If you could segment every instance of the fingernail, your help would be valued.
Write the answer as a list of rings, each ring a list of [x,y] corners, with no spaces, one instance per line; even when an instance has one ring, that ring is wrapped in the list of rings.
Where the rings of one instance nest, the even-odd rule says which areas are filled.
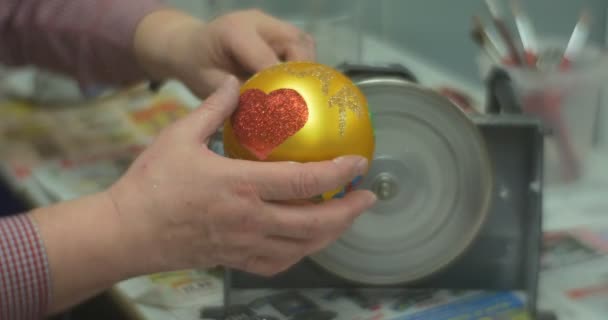
[[[338,164],[342,164],[346,161],[350,161],[351,164],[354,164],[356,170],[358,175],[360,175],[366,172],[368,167],[368,162],[366,158],[357,156],[343,156],[341,157],[335,158],[333,161]]]
[[[368,167],[368,162],[366,158],[360,158],[356,164],[356,167],[357,171],[359,174],[363,174],[367,171]]]
[[[341,163],[346,157],[344,156],[340,156],[342,157],[334,158],[333,161],[338,164],[339,163]]]
[[[373,192],[369,192],[368,195],[366,199],[366,205],[369,207],[373,206],[377,200],[377,196]]]
[[[226,94],[230,93],[231,94],[234,90],[238,91],[238,87],[239,83],[237,78],[229,74],[218,89],[219,94]]]

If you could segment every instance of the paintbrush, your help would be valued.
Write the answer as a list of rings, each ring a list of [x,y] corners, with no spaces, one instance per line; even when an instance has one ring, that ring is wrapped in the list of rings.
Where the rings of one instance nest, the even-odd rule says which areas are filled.
[[[482,50],[490,57],[494,63],[500,64],[504,63],[505,58],[506,54],[506,50],[494,39],[487,33],[485,29],[482,21],[479,16],[473,16],[472,21],[473,23],[473,27],[471,31],[471,37],[475,43],[479,45]]]
[[[578,56],[584,48],[588,39],[590,33],[591,15],[588,9],[584,9],[581,13],[578,21],[569,40],[562,59],[560,65],[560,70],[565,70],[569,69],[572,63]]]
[[[529,66],[534,67],[536,66],[538,58],[538,47],[535,33],[533,25],[529,18],[522,8],[519,0],[511,0],[511,8],[513,13],[524,51],[524,55],[525,61]]]
[[[507,26],[503,19],[501,18],[497,3],[493,0],[485,0],[486,5],[492,17],[492,19],[498,32],[503,39],[508,49],[510,57],[514,64],[519,66],[522,65],[522,60],[515,45],[512,35],[511,35]]]

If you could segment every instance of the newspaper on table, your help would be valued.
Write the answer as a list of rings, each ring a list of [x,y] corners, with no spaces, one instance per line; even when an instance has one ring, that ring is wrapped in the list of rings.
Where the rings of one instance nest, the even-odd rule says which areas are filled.
[[[235,319],[257,316],[268,319],[294,319],[296,314],[314,319],[374,320],[402,320],[433,319],[446,320],[485,319],[516,320],[531,319],[526,308],[526,298],[523,293],[508,292],[430,290],[350,290],[328,289],[306,290],[234,290],[231,294],[231,312]],[[608,232],[600,229],[578,228],[547,233],[544,239],[540,291],[540,310],[554,312],[560,319],[579,320],[607,319],[608,310]],[[205,294],[207,303],[196,306],[186,307],[165,306],[177,319],[192,320],[205,316],[209,319],[218,319],[218,315],[226,311],[220,304],[210,303],[209,295]],[[214,287],[215,299],[222,302],[222,294]]]
[[[141,150],[164,128],[177,119],[188,113],[191,106],[182,101],[179,96],[170,91],[153,94],[141,89],[135,89],[74,106],[39,106],[27,101],[6,101],[0,104],[0,162],[3,176],[10,181],[12,185],[30,196],[35,195],[33,202],[37,205],[44,205],[61,200],[67,200],[102,190],[120,177]]]
[[[52,202],[50,196],[39,187],[35,181],[31,178],[32,170],[47,157],[60,154],[50,139],[52,131],[30,104],[24,101],[8,101],[0,104],[0,174],[4,181],[8,182],[16,192],[20,194],[24,199],[40,205],[45,205]]]
[[[562,319],[582,320],[607,319],[608,315],[608,229],[604,229],[588,227],[579,228],[545,233],[540,287],[541,305],[551,309]]]
[[[223,282],[221,276],[221,270],[210,271],[193,269],[191,270],[180,270],[172,272],[153,274],[137,278],[131,281],[139,281],[139,287],[143,289],[132,298],[135,302],[151,306],[167,309],[175,309],[198,308],[203,305],[218,305],[222,303],[223,299]]]
[[[69,160],[59,160],[47,161],[36,167],[33,171],[32,177],[55,201],[65,201],[74,199],[101,191],[105,189],[117,181],[128,168],[137,155],[140,153],[144,146],[133,146],[125,149]]]
[[[158,308],[181,320],[189,320],[202,319],[206,320],[253,319],[284,320],[300,319],[355,320],[419,320],[426,319],[451,320],[531,320],[526,304],[525,295],[516,292],[500,291],[495,292],[481,291],[419,289],[415,290],[397,289],[297,289],[282,290],[262,289],[232,290],[228,308],[224,304],[224,288],[221,269],[215,269],[210,272],[199,270],[187,270],[142,276],[128,280],[120,285],[129,288],[127,295],[132,301],[148,308]]]
[[[513,292],[456,291],[444,290],[363,289],[357,290],[325,289],[287,290],[269,290],[259,289],[234,292],[229,308],[223,305],[222,294],[214,288],[212,292],[216,292],[216,297],[212,300],[208,295],[204,295],[207,303],[196,306],[177,308],[173,307],[165,308],[178,319],[183,320],[203,319],[207,320],[226,319],[265,319],[280,320],[295,319],[360,320],[421,320],[425,319],[446,320],[532,320],[525,306],[525,297]]]
[[[312,290],[291,290],[279,291],[249,290],[235,294],[231,312],[255,315],[272,319],[294,319],[299,317],[305,319],[376,320],[421,320],[425,319],[448,320],[476,320],[480,319],[497,320],[526,320],[530,319],[522,296],[512,292],[453,291],[445,290],[420,290],[374,289],[348,290],[334,289],[316,289]],[[213,319],[212,309],[208,310],[202,309],[201,313],[202,319]]]

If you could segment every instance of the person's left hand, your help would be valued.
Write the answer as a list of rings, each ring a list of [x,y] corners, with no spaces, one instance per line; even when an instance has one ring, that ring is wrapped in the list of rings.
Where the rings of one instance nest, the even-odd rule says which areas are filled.
[[[207,24],[182,12],[167,9],[151,13],[139,24],[135,39],[135,52],[141,65],[150,76],[158,79],[175,78],[181,81],[200,97],[204,98],[221,84],[230,73],[243,80],[265,68],[283,61],[314,61],[316,57],[314,40],[310,35],[290,24],[257,10],[238,11],[221,16]]]

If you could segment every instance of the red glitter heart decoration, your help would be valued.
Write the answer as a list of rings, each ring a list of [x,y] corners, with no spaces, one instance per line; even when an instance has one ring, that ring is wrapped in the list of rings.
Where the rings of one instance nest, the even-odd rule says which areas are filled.
[[[234,133],[240,144],[261,160],[266,159],[271,152],[288,138],[298,132],[307,122],[309,113],[306,102],[298,92],[292,89],[279,89],[267,94],[258,89],[249,89],[241,94],[238,108],[231,118]]]

